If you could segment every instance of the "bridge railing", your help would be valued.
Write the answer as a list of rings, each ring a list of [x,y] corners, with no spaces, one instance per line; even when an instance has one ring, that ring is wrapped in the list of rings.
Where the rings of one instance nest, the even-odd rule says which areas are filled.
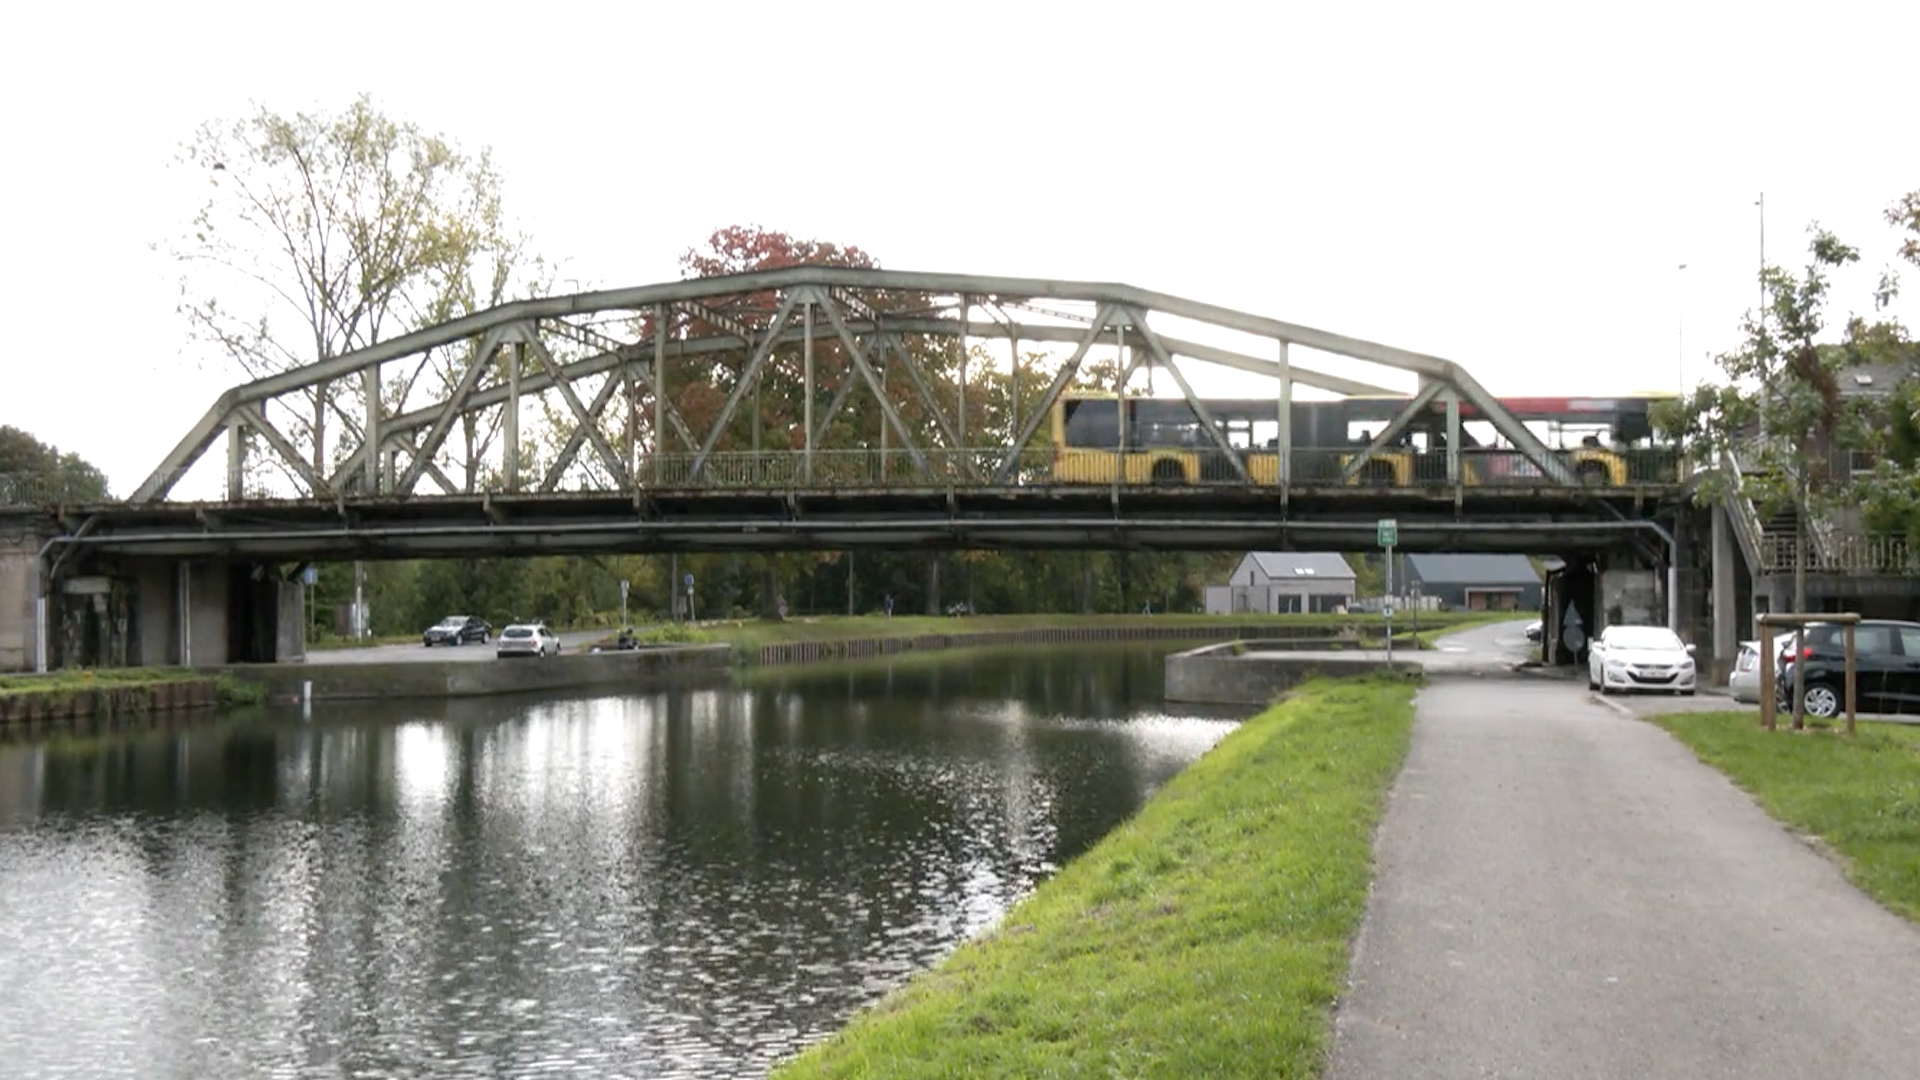
[[[1824,544],[1807,546],[1805,569],[1811,573],[1847,575],[1903,574],[1920,573],[1920,554],[1905,537],[1884,535],[1831,536]],[[1767,574],[1790,573],[1794,568],[1796,544],[1794,536],[1762,536],[1760,543],[1760,571]]]
[[[1002,448],[940,449],[843,449],[804,451],[714,452],[703,460],[693,452],[643,456],[634,465],[634,481],[641,491],[757,491],[770,492],[1057,486],[1192,487],[1278,486],[1277,455],[1271,451],[1241,451],[1237,456],[1249,479],[1245,480],[1221,451],[1140,450],[1125,454],[1077,448],[1057,464],[1053,447],[1044,445],[1022,452],[1005,478],[998,478],[1007,453]],[[1290,483],[1294,486],[1424,488],[1452,488],[1445,452],[1384,451],[1347,477],[1358,447],[1293,450]],[[1570,474],[1588,487],[1670,485],[1679,483],[1679,459],[1668,451],[1633,451],[1601,458],[1576,451],[1559,455]],[[1462,450],[1458,483],[1467,487],[1546,487],[1554,485],[1533,462],[1514,450]],[[100,501],[97,494],[44,476],[0,476],[0,506],[49,506]],[[576,473],[555,484],[555,493],[615,492],[619,488],[604,476]],[[516,487],[497,475],[479,480],[474,493],[536,492],[544,489],[539,477],[529,469]],[[250,487],[244,502],[276,502],[276,493]],[[432,498],[440,489],[422,486],[419,496]],[[284,491],[277,498],[297,499],[303,496]]]
[[[66,478],[36,475],[0,474],[0,507],[35,507],[103,501],[97,488],[90,484],[76,483]]]

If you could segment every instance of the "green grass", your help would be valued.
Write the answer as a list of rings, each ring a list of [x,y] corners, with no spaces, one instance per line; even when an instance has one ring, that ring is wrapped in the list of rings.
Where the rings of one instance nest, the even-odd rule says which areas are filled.
[[[1862,723],[1855,737],[1831,730],[1768,733],[1758,727],[1753,711],[1720,713],[1685,713],[1657,717],[1655,722],[1686,743],[1702,761],[1717,768],[1753,796],[1775,818],[1820,840],[1845,858],[1848,878],[1887,907],[1920,922],[1920,729],[1896,724]]]
[[[997,929],[855,1019],[846,1030],[775,1073],[782,1080],[817,1077],[1311,1077],[1324,1066],[1330,1035],[1330,1011],[1340,992],[1371,877],[1371,845],[1384,794],[1404,757],[1412,722],[1411,683],[1376,678],[1311,684],[1241,727],[1165,787],[1142,811],[1012,909]]]
[[[0,676],[0,696],[35,694],[63,697],[88,691],[138,688],[164,683],[208,679],[207,673],[184,668],[108,668],[67,670],[41,675]],[[225,673],[210,676],[215,685],[218,703],[223,706],[259,704],[265,699],[265,690],[257,685],[243,682]]]
[[[95,669],[64,670],[43,675],[0,675],[0,695],[12,693],[63,693],[93,689],[152,685],[156,683],[187,680],[206,677],[189,669],[177,668],[105,668]]]

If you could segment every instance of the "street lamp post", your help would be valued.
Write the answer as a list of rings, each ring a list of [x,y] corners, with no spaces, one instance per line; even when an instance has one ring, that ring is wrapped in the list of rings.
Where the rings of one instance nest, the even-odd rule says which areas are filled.
[[[1685,304],[1685,278],[1684,273],[1688,264],[1682,262],[1678,265],[1677,306],[1677,372],[1680,392],[1684,398],[1688,389],[1685,372],[1684,322]]]

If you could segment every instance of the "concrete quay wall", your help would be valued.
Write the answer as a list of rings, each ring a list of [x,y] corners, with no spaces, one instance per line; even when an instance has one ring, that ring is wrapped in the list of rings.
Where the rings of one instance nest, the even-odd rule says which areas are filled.
[[[1265,706],[1301,682],[1318,676],[1353,677],[1389,670],[1389,665],[1379,653],[1271,649],[1275,643],[1233,643],[1208,646],[1168,656],[1164,663],[1164,698],[1177,703]],[[1399,660],[1392,666],[1396,669],[1419,669],[1418,661]],[[1264,644],[1272,651],[1240,652],[1242,648],[1257,647]]]
[[[311,664],[235,665],[222,669],[237,679],[263,687],[270,700],[285,702],[302,700],[335,701],[463,697],[660,684],[682,679],[718,675],[731,666],[732,649],[725,645],[675,645],[616,652],[588,653],[489,662],[415,661],[373,664]]]

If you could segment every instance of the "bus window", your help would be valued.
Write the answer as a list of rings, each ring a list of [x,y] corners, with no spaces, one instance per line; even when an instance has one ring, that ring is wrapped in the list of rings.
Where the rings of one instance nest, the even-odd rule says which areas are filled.
[[[1113,449],[1118,445],[1118,434],[1116,401],[1108,399],[1074,399],[1061,402],[1065,418],[1063,444],[1070,447]]]

